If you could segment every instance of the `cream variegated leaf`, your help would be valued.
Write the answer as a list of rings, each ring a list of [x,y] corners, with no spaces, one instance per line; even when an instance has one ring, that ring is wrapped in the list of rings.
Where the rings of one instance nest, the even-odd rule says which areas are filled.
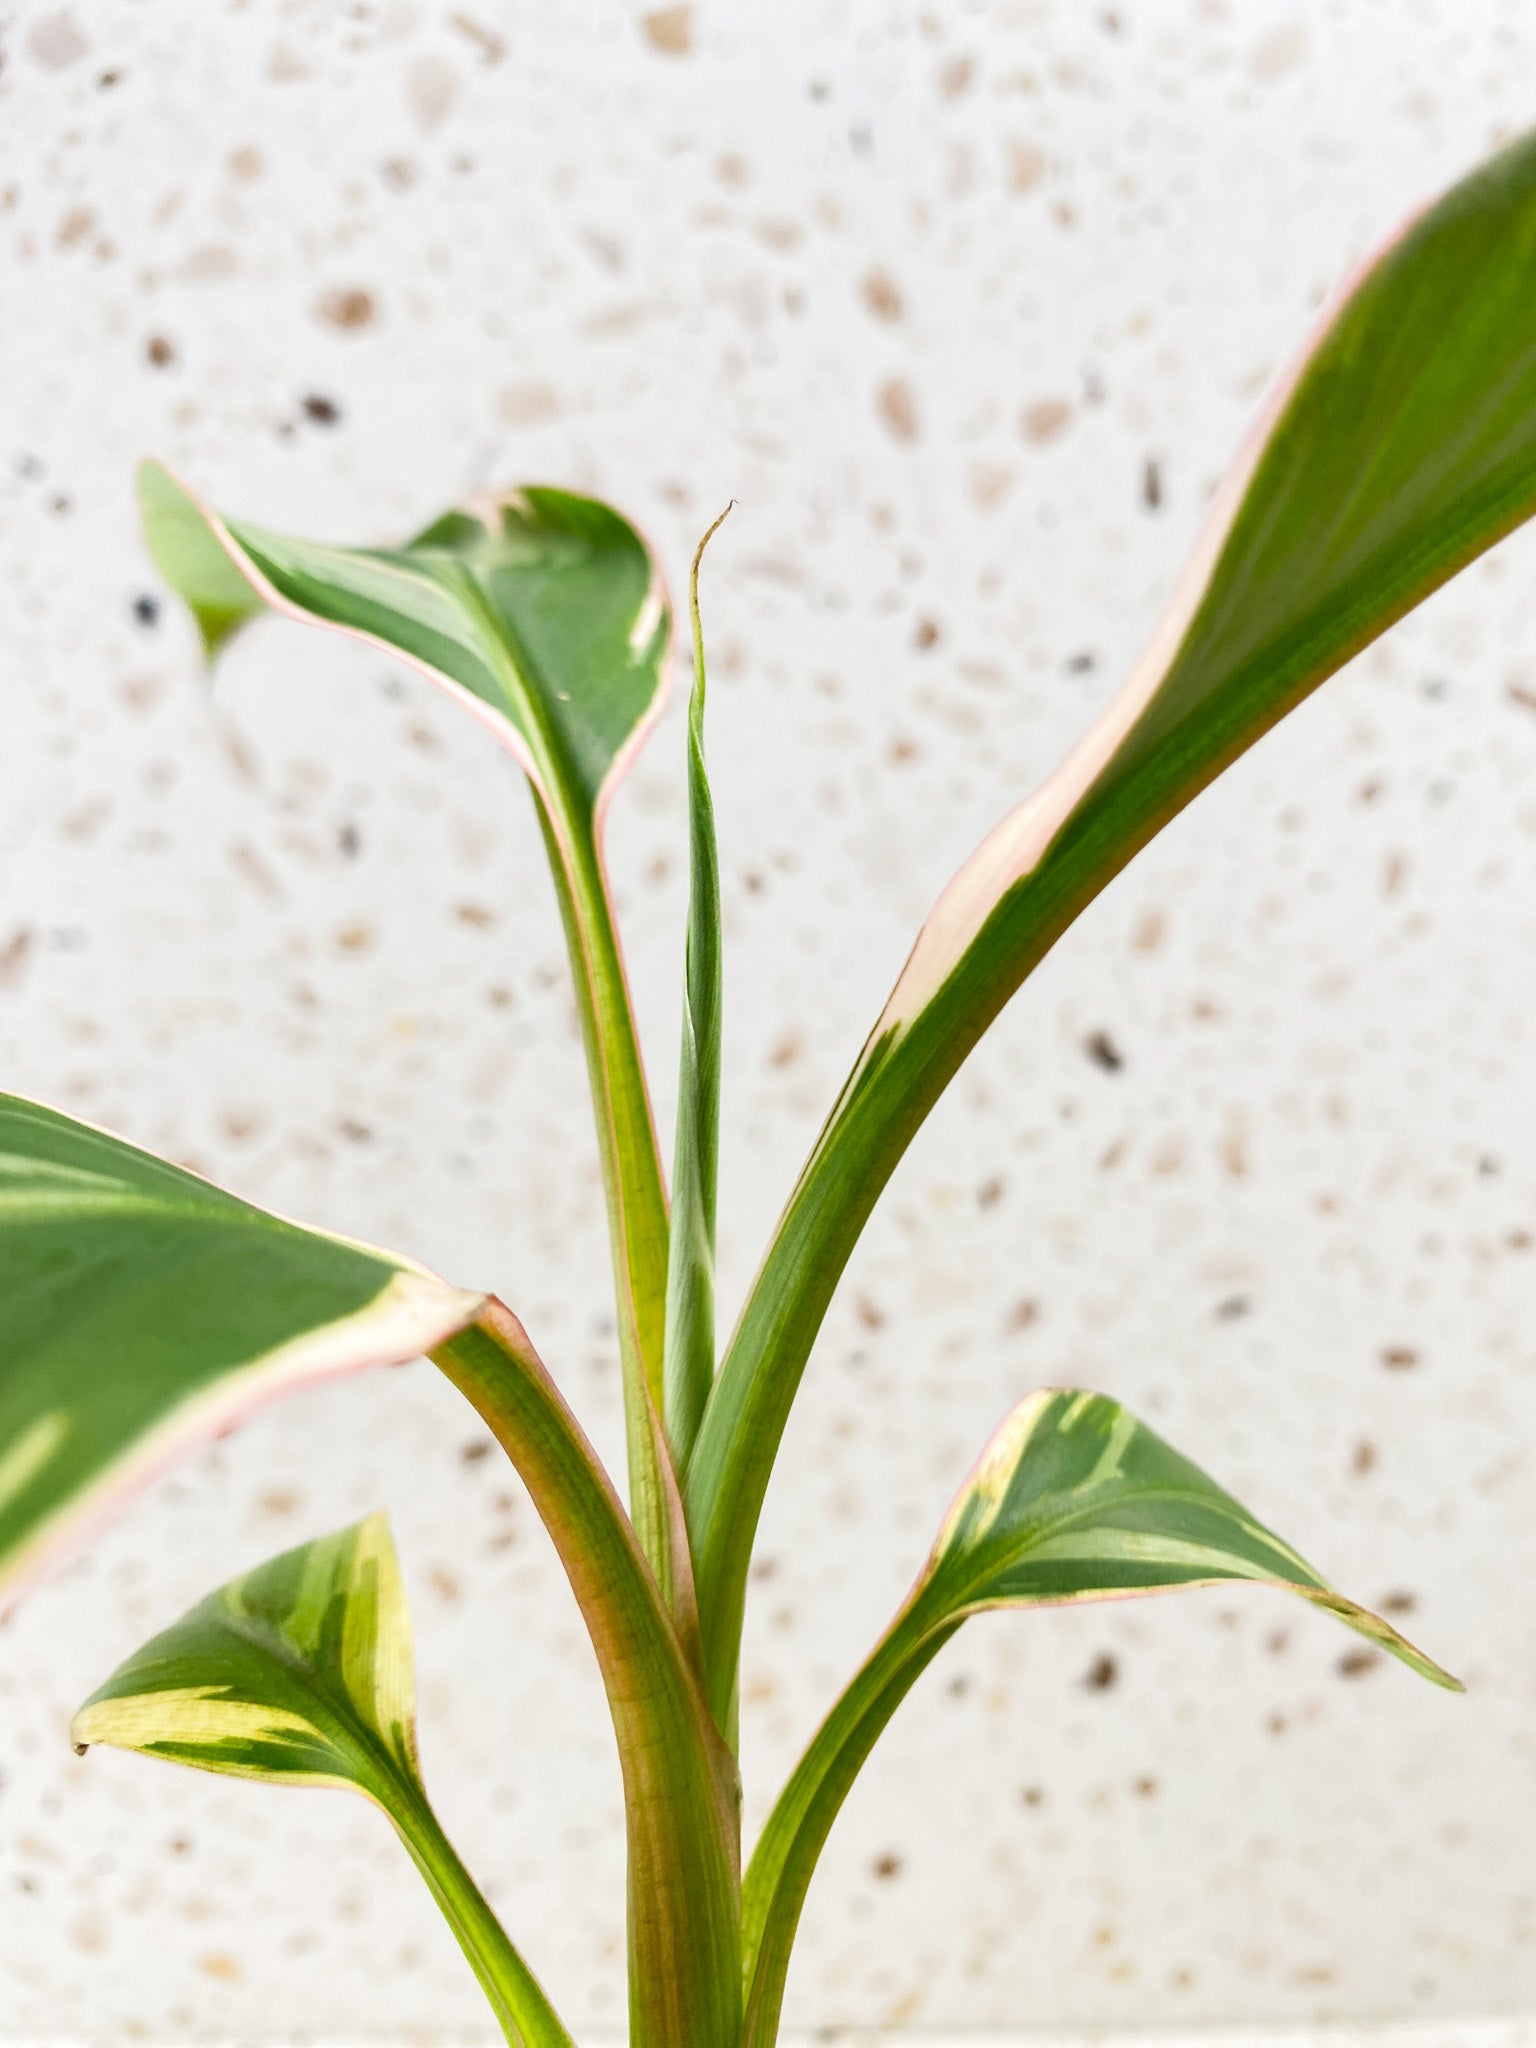
[[[772,2048],[789,1957],[807,1887],[836,1814],[880,1733],[922,1672],[966,1618],[986,1610],[1080,1603],[1224,1583],[1258,1583],[1294,1592],[1440,1686],[1459,1691],[1459,1683],[1378,1615],[1335,1591],[1305,1560],[1202,1472],[1112,1399],[1089,1391],[1050,1389],[1031,1394],[1006,1417],[962,1488],[907,1602],[824,1722],[773,1809],[747,1872],[742,1905],[747,1997],[744,2048]]]
[[[284,1553],[222,1586],[126,1660],[80,1709],[71,1726],[77,1749],[107,1745],[207,1771],[284,1785],[343,1788],[360,1793],[388,1815],[485,1989],[512,2048],[571,2048],[569,2036],[442,1831],[422,1785],[416,1744],[414,1671],[410,1622],[396,1552],[382,1512]]]
[[[409,1361],[473,1319],[486,1297],[461,1290],[399,1255],[276,1217],[110,1134],[36,1102],[0,1095],[0,1593],[8,1600],[127,1496],[191,1448],[284,1391],[369,1366]]]
[[[411,1631],[396,1554],[382,1513],[285,1553],[221,1587],[126,1661],[80,1710],[71,1727],[77,1745],[107,1744],[218,1772],[281,1782],[350,1786],[390,1811],[401,1785],[419,1785]]]
[[[1536,509],[1536,326],[1529,315],[1536,250],[1536,135],[1526,135],[1408,222],[1348,280],[1273,393],[1223,487],[1163,619],[1122,690],[1066,760],[993,831],[940,896],[800,1176],[721,1366],[688,1471],[687,1506],[695,1550],[700,1621],[716,1711],[733,1696],[748,1557],[774,1456],[816,1332],[849,1253],[897,1160],[979,1037],[1041,958],[1116,873],[1221,771],[1363,647]]]
[[[522,766],[533,790],[568,944],[596,1114],[618,1294],[632,1500],[647,1552],[667,1586],[688,1567],[673,1551],[680,1506],[662,1432],[668,1226],[665,1188],[604,861],[604,824],[611,795],[662,709],[671,626],[669,602],[652,557],[636,530],[608,506],[578,494],[537,486],[480,496],[438,518],[415,538],[393,547],[343,547],[299,539],[222,516],[154,462],[143,465],[139,485],[147,539],[161,571],[190,606],[210,655],[262,608],[381,647],[408,663],[469,709]]]

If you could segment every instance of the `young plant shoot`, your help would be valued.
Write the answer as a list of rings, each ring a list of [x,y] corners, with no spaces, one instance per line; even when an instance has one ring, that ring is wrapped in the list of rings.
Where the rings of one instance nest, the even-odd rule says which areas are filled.
[[[519,1474],[563,1564],[601,1670],[623,1773],[630,2037],[636,2048],[772,2048],[800,1911],[823,1844],[862,1762],[919,1674],[972,1614],[1245,1580],[1287,1588],[1442,1686],[1457,1683],[1384,1621],[1343,1596],[1227,1493],[1112,1399],[1073,1388],[1025,1391],[964,1480],[908,1598],[825,1716],[743,1867],[736,1754],[738,1663],[753,1536],[795,1393],[838,1278],[886,1181],[978,1038],[1085,906],[1200,790],[1361,648],[1536,509],[1536,361],[1529,286],[1536,257],[1536,138],[1524,138],[1420,213],[1356,272],[1275,389],[1220,493],[1167,611],[1121,692],[1048,780],[998,824],[941,894],[816,1141],[723,1348],[716,1343],[714,1254],[723,1001],[719,879],[705,748],[705,665],[696,555],[689,590],[694,662],[686,736],[690,866],[679,1100],[669,1201],[605,868],[609,800],[660,713],[673,618],[656,567],[636,530],[603,503],[531,486],[448,510],[402,546],[348,548],[293,539],[220,514],[153,462],[140,477],[147,542],[213,655],[267,609],[386,648],[459,701],[513,757],[529,782],[569,949],[606,1194],[627,1429],[626,1506],[512,1309],[392,1253],[278,1219],[111,1135],[34,1102],[0,1097],[0,1574],[12,1595],[135,1487],[276,1391],[426,1353],[471,1402]],[[248,1778],[348,1788],[382,1809],[448,1920],[510,2043],[566,2048],[568,2032],[433,1817],[417,1758],[411,1635],[391,1536],[376,1515],[251,1568],[132,1655],[78,1711],[73,1736]]]

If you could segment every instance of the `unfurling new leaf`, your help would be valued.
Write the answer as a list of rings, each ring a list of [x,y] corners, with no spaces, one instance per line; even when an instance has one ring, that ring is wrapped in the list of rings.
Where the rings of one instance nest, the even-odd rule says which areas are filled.
[[[690,886],[668,1278],[665,1356],[666,1424],[674,1456],[684,1471],[711,1387],[715,1365],[714,1283],[722,1020],[722,962],[719,871],[712,800],[704,755],[706,672],[698,593],[699,571],[705,549],[731,509],[728,505],[700,540],[690,575],[690,616],[693,634],[694,680],[689,707],[687,749],[690,855]]]

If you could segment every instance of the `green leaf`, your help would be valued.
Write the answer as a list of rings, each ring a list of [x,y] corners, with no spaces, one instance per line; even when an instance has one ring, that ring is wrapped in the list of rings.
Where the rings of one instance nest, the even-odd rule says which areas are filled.
[[[456,1289],[397,1255],[281,1220],[108,1134],[34,1102],[0,1095],[0,1584],[9,1595],[119,1499],[264,1399],[321,1378],[415,1357],[473,1318],[485,1297]]]
[[[290,1550],[225,1585],[129,1658],[77,1713],[70,1732],[78,1745],[107,1744],[222,1773],[285,1783],[319,1783],[359,1790],[388,1811],[396,1780],[418,1780],[411,1631],[398,1564],[385,1517],[380,1512],[349,1528]]]
[[[1297,1553],[1114,1400],[1088,1391],[1049,1389],[1031,1394],[1007,1416],[959,1493],[911,1596],[816,1734],[770,1816],[744,1881],[743,1930],[747,2001],[744,2048],[770,2048],[775,2035],[791,1947],[809,1881],[837,1812],[881,1731],[922,1671],[966,1618],[987,1609],[1067,1604],[1234,1581],[1268,1584],[1295,1592],[1441,1686],[1460,1691],[1459,1683],[1379,1617],[1336,1592]]]
[[[619,1749],[626,1805],[631,2048],[737,2048],[740,2016],[739,1777],[655,1576],[598,1460],[516,1317],[494,1300],[473,1325],[438,1346],[433,1359],[477,1409],[520,1473],[567,1574],[597,1656]]]
[[[410,1625],[395,1550],[382,1513],[290,1551],[221,1587],[128,1659],[76,1714],[71,1731],[78,1749],[105,1744],[214,1772],[290,1785],[323,1785],[357,1790],[381,1808],[395,1825],[491,1999],[511,2043],[569,2048],[569,2037],[439,1828],[421,1782],[415,1730],[415,1689]]]
[[[978,1038],[1043,955],[1131,857],[1224,768],[1366,644],[1536,509],[1536,333],[1529,288],[1536,257],[1536,136],[1524,137],[1411,221],[1354,276],[1272,396],[1222,490],[1164,619],[1121,693],[1062,765],[988,837],[938,900],[800,1178],[719,1373],[689,1468],[687,1495],[703,1638],[717,1712],[733,1690],[746,1568],[769,1473],[812,1342],[847,1257],[894,1165]]]
[[[211,651],[260,606],[338,630],[400,656],[467,706],[520,762],[532,784],[570,952],[596,1113],[619,1301],[632,1499],[643,1542],[666,1580],[688,1566],[671,1555],[678,1510],[661,1434],[668,1229],[665,1190],[602,853],[604,816],[614,788],[661,710],[671,620],[665,593],[646,546],[628,522],[597,501],[538,486],[483,497],[446,514],[405,546],[357,550],[302,541],[222,518],[153,462],[140,472],[146,535],[161,570],[192,608]]]
[[[690,572],[690,603],[695,665],[688,726],[688,782],[690,829],[690,892],[668,1277],[665,1353],[665,1414],[669,1440],[680,1471],[685,1469],[713,1380],[715,1365],[714,1288],[722,1007],[722,970],[719,872],[712,801],[704,757],[705,663],[697,577],[705,548],[730,511],[729,505],[700,540]]]

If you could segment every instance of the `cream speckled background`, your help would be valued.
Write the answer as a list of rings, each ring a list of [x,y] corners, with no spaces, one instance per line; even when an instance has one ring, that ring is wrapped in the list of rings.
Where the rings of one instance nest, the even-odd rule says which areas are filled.
[[[380,658],[271,623],[248,635],[209,685],[135,538],[129,470],[154,449],[247,516],[343,539],[396,535],[472,488],[531,476],[605,492],[648,527],[676,578],[706,520],[738,498],[706,572],[728,939],[724,1296],[737,1298],[796,1167],[933,894],[986,825],[1048,768],[1133,657],[1245,420],[1327,285],[1401,210],[1536,113],[1536,20],[1497,0],[705,1],[652,20],[618,0],[80,0],[0,7],[0,1041],[6,1083],[109,1123],[285,1210],[393,1243],[514,1301],[606,1450],[620,1441],[599,1196],[558,929],[518,777],[476,726]],[[1473,1688],[1464,1703],[1342,1660],[1350,1640],[1270,1599],[1208,1597],[972,1626],[906,1707],[831,1841],[791,1994],[796,2024],[1163,2026],[1518,2013],[1536,2000],[1536,1363],[1532,852],[1536,825],[1536,549],[1520,539],[1470,574],[1269,739],[1110,889],[992,1034],[897,1176],[826,1326],[770,1501],[750,1624],[743,1734],[752,1814],[897,1598],[981,1436],[1028,1385],[1072,1378],[1130,1398],[1363,1598],[1391,1598]],[[0,2028],[30,2036],[410,2040],[484,2035],[475,1987],[377,1816],[339,1796],[281,1794],[66,1748],[68,1710],[132,1644],[241,1565],[383,1502],[396,1522],[419,1626],[426,1766],[446,1821],[574,2023],[611,2030],[623,1999],[616,1770],[582,1633],[531,1511],[451,1392],[420,1366],[273,1411],[163,1485],[0,1636]],[[621,904],[662,1117],[669,1117],[683,895],[677,707],[615,808]],[[1108,1073],[1083,1048],[1099,1031],[1124,1055]]]

